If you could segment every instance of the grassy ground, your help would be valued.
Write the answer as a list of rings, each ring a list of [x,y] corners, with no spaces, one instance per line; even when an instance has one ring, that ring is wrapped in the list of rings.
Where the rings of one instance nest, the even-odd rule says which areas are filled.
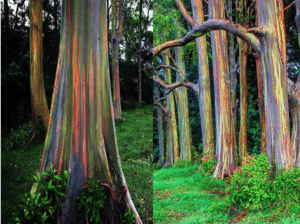
[[[274,208],[262,211],[250,212],[249,211],[245,214],[239,213],[230,208],[224,190],[227,184],[222,180],[215,180],[208,177],[201,176],[198,171],[198,164],[184,168],[172,167],[171,168],[154,171],[153,176],[153,192],[154,196],[153,201],[153,217],[154,223],[190,224],[207,223],[233,223],[237,222],[242,223],[300,223],[300,214],[292,214],[280,211],[283,208]]]
[[[124,112],[124,119],[116,122],[116,128],[119,150],[123,169],[131,195],[141,217],[145,223],[152,223],[152,183],[148,184],[152,177],[152,170],[151,166],[152,158],[152,148],[153,128],[152,104],[141,109],[137,109]],[[37,170],[42,155],[43,145],[36,144],[25,148],[18,149],[11,151],[2,151],[1,158],[1,173],[2,177],[1,184],[1,223],[8,223],[12,222],[12,215],[15,211],[20,201],[21,196],[25,193],[29,192],[33,183],[33,176]]]

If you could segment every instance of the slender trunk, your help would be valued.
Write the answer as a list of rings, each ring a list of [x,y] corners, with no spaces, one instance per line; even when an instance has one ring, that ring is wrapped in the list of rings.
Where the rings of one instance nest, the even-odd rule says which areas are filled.
[[[138,75],[139,73],[138,80],[138,98],[140,103],[142,100],[142,80],[141,75],[142,77],[141,66],[141,47],[142,31],[141,25],[142,13],[142,4],[143,0],[140,0],[139,17],[139,47],[138,64]]]
[[[180,156],[180,160],[191,160],[192,156],[191,155],[191,149],[192,143],[191,136],[190,121],[189,117],[188,100],[188,95],[187,88],[183,87],[180,87],[175,90],[178,119],[179,135]],[[183,82],[186,78],[185,74],[186,74],[183,55],[183,49],[180,47],[175,47],[175,59],[178,69],[183,73],[176,72],[176,81]],[[181,32],[178,28],[176,31],[176,38],[181,38]],[[176,20],[174,22],[175,27],[181,27],[180,21]],[[179,156],[175,155],[176,159]],[[181,76],[184,75],[184,77]]]
[[[284,168],[291,164],[292,161],[291,156],[290,139],[288,106],[287,83],[286,60],[286,47],[283,8],[282,0],[258,0],[256,1],[258,13],[258,24],[264,34],[259,39],[262,64],[263,86],[266,117],[266,150],[270,163],[277,169]]]
[[[58,223],[79,223],[85,215],[77,209],[75,198],[84,190],[77,190],[83,187],[88,179],[93,176],[93,170],[97,169],[101,172],[96,178],[109,185],[119,195],[127,185],[121,166],[117,143],[112,102],[109,73],[106,4],[106,0],[90,0],[80,1],[64,0],[62,4],[62,18],[60,50],[48,132],[40,165],[39,172],[48,169],[52,162],[57,169],[59,175],[63,169],[68,170],[70,174],[63,211]],[[120,203],[113,199],[109,189],[105,187],[107,198],[101,215],[102,223],[121,223],[120,217],[128,207],[136,214],[136,223],[142,223],[131,199],[128,189]],[[36,184],[33,185],[32,193],[38,190]]]
[[[162,167],[163,166],[165,158],[164,157],[164,151],[165,153],[164,146],[164,139],[163,122],[163,113],[160,108],[157,107],[156,109],[157,119],[158,137],[159,143],[159,154],[158,165],[159,163]],[[156,99],[160,99],[160,93],[158,88],[157,85],[154,85],[154,91]]]
[[[246,54],[248,46],[243,40],[239,39],[238,38],[239,50],[239,54],[240,74],[240,123],[239,144],[239,152],[240,158],[241,158],[247,155],[247,116],[248,96],[248,90],[247,85],[246,72],[247,54]]]
[[[234,158],[235,154],[234,141],[231,113],[232,107],[230,99],[230,79],[228,70],[228,62],[227,39],[225,31],[211,31],[211,41],[213,61],[214,90],[215,94],[216,126],[216,147],[217,167],[212,177],[218,178],[222,178],[231,174],[235,170]],[[209,3],[209,17],[215,19],[224,19],[225,15],[224,1],[211,0]]]
[[[201,123],[202,136],[203,146],[203,153],[209,155],[213,156],[214,154],[214,129],[212,115],[211,95],[210,88],[210,81],[208,61],[207,48],[206,36],[196,39],[197,57],[198,63],[198,89],[197,93],[198,97],[200,113]],[[195,21],[199,24],[203,23],[204,21],[202,5],[202,0],[192,0],[193,17]]]
[[[264,102],[263,93],[263,88],[262,69],[261,60],[260,56],[257,55],[256,58],[256,63],[257,77],[258,91],[259,105],[260,117],[261,135],[261,152],[264,153],[266,152],[266,118]]]
[[[122,10],[122,1],[120,0],[119,3],[119,13],[117,13],[117,2],[118,1],[114,0],[112,2],[112,62],[113,84],[113,100],[115,119],[118,119],[121,115],[121,102],[120,91],[119,70],[119,55],[118,53],[119,49],[119,45],[121,37],[122,29]],[[119,21],[119,25],[118,27],[117,21]]]
[[[42,0],[31,0],[30,3],[30,72],[31,94],[32,116],[33,119],[34,133],[35,138],[39,141],[43,141],[45,137],[47,129],[49,116],[49,111],[47,103],[44,85],[43,70],[43,36],[42,31],[43,31],[42,8]]]
[[[229,59],[229,68],[230,86],[230,90],[229,95],[230,93],[230,99],[232,107],[230,111],[231,113],[231,122],[233,133],[233,140],[234,148],[238,147],[237,146],[237,141],[236,137],[237,135],[236,131],[237,127],[236,128],[237,120],[237,115],[236,117],[237,109],[237,99],[236,95],[237,87],[237,79],[236,68],[235,51],[234,47],[235,47],[234,35],[230,33],[228,35],[229,42],[228,40],[229,46],[229,51],[228,55]],[[229,0],[227,4],[228,13],[229,15],[228,17],[229,21],[233,21],[232,16],[232,0]],[[236,153],[235,160],[237,160],[237,155]]]
[[[178,137],[177,130],[176,117],[175,108],[174,95],[172,91],[167,97],[167,109],[169,112],[168,116],[166,116],[167,121],[167,125],[166,154],[165,165],[174,165],[176,160],[179,159],[179,154]],[[168,66],[170,65],[169,54],[169,49],[168,49],[162,54],[163,56],[163,64]],[[171,72],[170,69],[165,69],[165,81],[171,84],[172,82]]]

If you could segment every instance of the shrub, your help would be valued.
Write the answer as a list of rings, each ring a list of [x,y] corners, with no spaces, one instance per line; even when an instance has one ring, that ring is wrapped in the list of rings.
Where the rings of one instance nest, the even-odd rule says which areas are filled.
[[[203,176],[205,177],[210,176],[212,175],[214,171],[216,166],[216,162],[214,162],[213,158],[209,155],[205,155],[201,160],[201,165],[200,163],[199,169],[202,175]]]
[[[176,160],[175,165],[175,166],[179,168],[183,168],[188,167],[193,165],[193,164],[189,159],[188,161],[184,160],[178,160],[180,159]]]
[[[153,170],[157,170],[161,169],[161,165],[156,163],[153,163]]]
[[[243,159],[242,166],[237,168],[233,174],[231,178],[231,184],[228,190],[229,196],[228,195],[231,204],[247,208],[251,205],[251,209],[260,209],[270,203],[270,200],[274,199],[274,187],[272,183],[270,178],[271,172],[270,170],[271,166],[268,161],[267,157],[265,153],[264,153],[254,158],[249,157],[249,156]]]
[[[22,125],[21,125],[15,130],[12,129],[9,135],[6,137],[2,139],[2,150],[7,151],[24,148],[28,143],[32,134],[32,126],[31,122],[29,122]]]

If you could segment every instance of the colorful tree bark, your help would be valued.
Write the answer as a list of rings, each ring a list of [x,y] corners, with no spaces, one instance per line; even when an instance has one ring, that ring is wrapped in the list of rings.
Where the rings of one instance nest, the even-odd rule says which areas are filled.
[[[162,167],[164,164],[164,160],[165,160],[164,156],[165,150],[164,143],[163,118],[163,113],[161,109],[157,107],[156,109],[157,121],[158,135],[157,133],[159,140],[159,154],[158,165],[159,163]],[[160,93],[158,88],[157,85],[154,84],[153,87],[154,87],[154,91],[156,99],[160,99]]]
[[[202,136],[203,146],[203,153],[209,155],[214,156],[214,149],[215,145],[214,138],[214,128],[212,116],[212,111],[210,85],[210,81],[208,61],[206,36],[196,39],[197,56],[198,68],[198,87],[197,92],[199,104],[201,123]],[[203,23],[204,21],[202,5],[202,0],[192,0],[193,17],[195,21],[199,24]]]
[[[281,0],[260,0],[256,1],[257,5],[258,23],[259,28],[253,29],[250,31],[259,37],[260,45],[260,51],[262,63],[263,85],[266,119],[266,151],[270,162],[274,168],[278,169],[286,167],[291,164],[291,153],[290,142],[289,119],[288,109],[287,86],[286,59],[286,47],[283,8],[283,4]]]
[[[119,71],[119,57],[118,53],[119,49],[119,46],[122,34],[122,0],[119,0],[119,7],[116,0],[113,0],[111,6],[112,4],[112,63],[113,85],[113,100],[115,119],[119,118],[121,115],[121,101],[120,90]],[[117,12],[117,7],[118,5],[119,13],[117,13]],[[120,24],[117,24],[117,20],[118,22]]]
[[[177,159],[179,159],[179,153],[178,136],[176,119],[175,106],[174,95],[172,91],[166,98],[167,106],[167,111],[169,111],[169,113],[166,117],[167,121],[166,142],[166,152],[165,165],[174,165]],[[169,50],[167,50],[162,54],[163,58],[163,64],[169,66],[170,64],[169,54]],[[165,79],[169,84],[172,83],[171,70],[166,68],[165,71]]]
[[[296,15],[295,19],[297,27],[298,35],[298,39],[299,45],[300,47],[300,0],[295,0],[296,11]]]
[[[232,105],[230,99],[230,81],[228,63],[227,39],[225,31],[211,31],[211,42],[213,61],[214,90],[216,114],[216,147],[217,167],[212,177],[218,178],[222,178],[231,174],[235,168],[234,157],[235,153],[234,142],[233,129],[231,121],[231,115]],[[209,3],[209,17],[215,19],[224,19],[225,15],[224,1],[211,0]]]
[[[191,150],[192,144],[189,113],[188,102],[188,93],[186,87],[180,87],[175,90],[175,96],[177,108],[177,113],[179,133],[180,160],[187,160],[187,161],[191,160],[192,156]],[[180,82],[184,82],[186,78],[185,74],[186,74],[184,61],[183,54],[183,49],[179,47],[175,47],[175,61],[177,66],[181,73],[177,72],[176,75],[176,81]],[[175,27],[180,27],[181,25],[179,21],[175,19],[174,23]],[[178,28],[176,31],[176,37],[180,39],[181,32]]]
[[[94,169],[100,170],[98,178],[112,188],[118,196],[127,186],[120,162],[115,129],[109,74],[107,25],[106,18],[106,0],[95,0],[75,1],[67,0],[62,2],[62,21],[60,50],[48,131],[43,154],[38,172],[48,169],[52,162],[60,174],[64,168],[70,173],[63,213],[59,219],[59,223],[77,223],[84,214],[78,211],[75,199],[82,191],[86,181],[95,174]],[[128,189],[119,203],[113,199],[109,189],[105,187],[105,191],[108,195],[102,215],[102,223],[121,223],[120,217],[128,205],[136,215],[136,223],[142,223],[131,199]],[[32,194],[38,190],[35,184],[32,189]]]
[[[31,94],[32,116],[33,120],[34,132],[34,138],[39,141],[43,141],[46,135],[47,128],[48,124],[49,115],[49,111],[47,103],[44,85],[43,68],[43,33],[42,0],[31,0],[30,3],[30,72]]]

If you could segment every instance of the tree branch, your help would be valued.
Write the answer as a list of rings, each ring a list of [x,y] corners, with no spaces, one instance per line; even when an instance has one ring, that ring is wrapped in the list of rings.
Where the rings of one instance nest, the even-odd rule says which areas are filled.
[[[196,21],[189,15],[189,13],[181,1],[182,0],[175,0],[176,3],[181,13],[187,22],[193,27],[197,27],[198,25]]]
[[[286,7],[285,6],[284,11],[288,9],[294,4],[295,4],[295,1],[294,1]]]
[[[182,38],[166,42],[158,46],[153,49],[153,56],[165,49],[171,47],[180,46],[184,46],[188,43],[195,39],[204,35],[208,32],[212,30],[225,30],[241,38],[242,39],[252,47],[256,52],[260,54],[259,45],[259,40],[254,34],[248,33],[246,29],[242,26],[238,24],[235,24],[227,20],[225,20],[211,19],[192,29],[188,34],[183,37]]]
[[[180,73],[180,74],[184,80],[185,78],[185,76],[179,68],[166,65],[161,65],[155,68],[154,69],[154,70],[158,70],[162,68],[166,68],[171,69],[179,73]]]
[[[165,115],[170,116],[170,114],[168,112],[167,108],[165,107],[154,98],[153,100],[153,104],[157,106]]]
[[[189,82],[184,82],[186,83],[181,82],[177,82],[170,84],[169,84],[163,80],[157,77],[153,76],[153,81],[161,86],[165,89],[165,94],[167,95],[169,94],[177,88],[181,87],[181,86],[193,89],[194,91],[196,87],[196,84]]]

